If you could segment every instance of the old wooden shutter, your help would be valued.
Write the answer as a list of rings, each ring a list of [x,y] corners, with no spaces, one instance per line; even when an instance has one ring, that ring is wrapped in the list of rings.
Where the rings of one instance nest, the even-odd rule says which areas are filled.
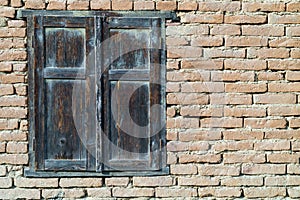
[[[36,168],[39,170],[46,170],[63,171],[70,170],[74,171],[91,170],[95,170],[95,159],[92,154],[96,151],[95,136],[95,125],[96,121],[95,112],[95,58],[94,54],[95,42],[95,35],[94,18],[90,17],[53,17],[49,16],[41,17],[38,16],[34,18],[34,32],[33,45],[35,57],[33,65],[34,67],[34,84],[35,92],[34,96],[35,106],[35,128],[37,132],[35,136],[35,146]]]
[[[165,74],[162,60],[164,53],[161,28],[162,24],[161,19],[155,18],[136,18],[110,17],[105,19],[103,26],[103,41],[101,45],[102,54],[101,85],[103,89],[101,92],[101,103],[103,112],[101,121],[102,135],[102,159],[104,171],[159,170],[164,162],[164,152],[161,152],[165,142],[163,139],[165,118],[164,103],[164,80]]]

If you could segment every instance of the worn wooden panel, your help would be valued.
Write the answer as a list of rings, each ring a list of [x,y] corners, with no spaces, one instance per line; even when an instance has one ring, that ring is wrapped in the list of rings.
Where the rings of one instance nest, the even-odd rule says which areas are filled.
[[[85,66],[85,51],[86,47],[85,43],[86,39],[85,28],[54,28],[50,27],[45,29],[45,45],[46,67],[72,68],[76,67],[76,68]]]
[[[45,156],[46,160],[62,160],[60,161],[69,160],[81,160],[85,162],[86,158],[86,149],[81,141],[81,137],[85,137],[84,128],[84,115],[81,114],[85,109],[85,105],[84,98],[78,98],[78,96],[73,94],[74,90],[84,96],[85,96],[85,82],[78,80],[47,80],[46,83],[46,111],[46,149]]]
[[[151,42],[150,31],[149,29],[110,29],[109,36],[110,46],[109,53],[105,54],[110,58],[110,69],[150,69],[150,52],[149,54]]]

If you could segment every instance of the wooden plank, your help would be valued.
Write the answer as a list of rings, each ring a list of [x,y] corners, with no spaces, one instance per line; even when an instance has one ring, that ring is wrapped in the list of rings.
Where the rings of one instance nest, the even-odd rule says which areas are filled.
[[[81,69],[59,68],[45,68],[44,71],[43,75],[45,79],[85,79],[86,77],[86,70],[82,68]]]
[[[45,162],[45,170],[48,171],[84,171],[86,168],[86,162],[82,160],[56,160],[46,159]]]
[[[132,18],[114,17],[110,17],[112,18],[108,18],[107,21],[109,23],[109,27],[112,28],[119,28],[121,27],[127,29],[138,29],[147,28],[151,26],[151,21],[149,21],[149,18],[138,18],[130,17]]]
[[[120,80],[127,81],[125,80],[138,81],[149,81],[150,79],[150,74],[149,70],[109,70],[109,80],[111,81],[116,80]]]
[[[86,20],[86,17],[76,17],[76,23],[74,23],[74,17],[63,17],[55,16],[57,17],[49,16],[45,16],[44,19],[44,26],[47,27],[70,27],[68,28],[82,27],[82,24],[85,24]]]

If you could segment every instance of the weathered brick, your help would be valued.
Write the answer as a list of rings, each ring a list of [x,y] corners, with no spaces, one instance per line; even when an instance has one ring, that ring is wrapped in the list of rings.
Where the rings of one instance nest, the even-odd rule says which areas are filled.
[[[164,186],[169,186],[173,185],[173,178],[168,176],[160,176],[158,177],[133,177],[133,186],[143,187],[147,186],[147,187]]]
[[[260,174],[285,174],[286,166],[283,164],[243,164],[242,167],[242,174],[253,174],[251,175]]]
[[[300,72],[294,71],[287,71],[286,74],[286,79],[290,81],[299,81],[300,79]]]
[[[213,146],[213,150],[219,152],[224,151],[241,150],[252,150],[253,148],[253,142],[251,141],[230,141],[228,142],[216,142]]]
[[[188,14],[184,14],[181,18],[181,22],[186,23],[204,23],[215,24],[219,24],[223,22],[223,15],[221,14],[198,14],[200,13],[195,14],[187,13]]]
[[[206,166],[200,165],[202,166],[198,166],[198,171],[200,175],[218,176],[238,176],[240,173],[240,167],[236,166],[232,166],[218,165],[204,165]]]
[[[226,24],[222,24],[218,25],[218,24],[216,25],[211,25],[210,34],[213,35],[240,35],[241,33],[240,26],[238,25]]]
[[[266,115],[266,110],[265,108],[255,107],[248,108],[246,107],[225,107],[224,110],[224,116],[239,117],[265,117]]]
[[[204,58],[245,58],[246,54],[245,49],[204,49]]]
[[[254,144],[254,150],[258,151],[265,150],[274,150],[272,151],[279,150],[289,150],[290,148],[290,142],[288,141],[282,140],[284,141],[277,141],[267,140],[263,140],[265,141],[257,142]]]
[[[299,159],[300,155],[298,154],[282,153],[274,153],[272,154],[268,154],[267,157],[267,161],[271,163],[295,163],[299,162]]]
[[[166,88],[166,92],[170,92],[168,93],[173,92],[180,92],[180,83],[176,82],[175,83],[173,82],[167,82]]]
[[[264,3],[257,2],[253,3],[243,3],[242,6],[243,11],[250,12],[259,12],[257,11],[267,12],[265,11],[269,12],[273,11],[274,12],[280,12],[285,11],[285,4],[283,3],[275,3],[277,2],[271,3]]]
[[[186,37],[180,36],[182,37],[167,37],[166,40],[166,45],[169,46],[185,46],[189,45],[189,39],[190,38]]]
[[[297,115],[296,116],[300,115],[300,106],[296,105],[291,105],[289,106],[269,106],[268,109],[268,115],[273,116],[293,116]]]
[[[263,177],[258,177],[246,176],[242,176],[240,177],[231,177],[225,178],[221,180],[221,185],[230,186],[262,186],[263,184]]]
[[[250,36],[242,36],[240,37],[226,37],[225,40],[225,46],[230,47],[245,47],[256,46],[260,47],[267,46],[268,44],[268,38],[264,37]]]
[[[24,28],[11,28],[3,27],[5,28],[0,28],[0,37],[4,38],[15,37],[25,37],[26,33],[26,29]]]
[[[209,33],[209,29],[208,25],[201,24],[196,26],[197,25],[181,26],[183,25],[177,26],[179,25],[173,26],[167,26],[166,31],[166,35],[178,36],[185,35],[207,35]]]
[[[239,118],[204,118],[200,120],[200,124],[202,128],[238,128],[243,126],[243,119]]]
[[[267,68],[267,62],[262,60],[226,60],[225,59],[224,64],[225,69],[240,70],[263,70]]]
[[[133,2],[130,0],[124,0],[126,1],[122,0],[124,1],[120,0],[113,0],[112,3],[112,10],[132,10],[133,8]]]
[[[171,174],[182,175],[193,174],[197,174],[198,171],[196,166],[193,164],[175,164],[177,165],[172,165],[170,166],[170,170]]]
[[[213,154],[207,153],[209,154],[196,155],[198,154],[183,154],[179,156],[179,163],[220,163],[221,161],[221,156],[220,154],[216,155],[217,154]]]
[[[117,188],[113,188],[112,193],[113,196],[116,197],[138,197],[142,196],[145,197],[149,197],[154,196],[154,189],[150,188],[123,188],[115,187]]]
[[[180,66],[179,61],[175,60],[170,61],[170,59],[167,63],[167,69],[179,69],[179,64]]]
[[[17,142],[8,142],[7,145],[6,149],[7,153],[24,153],[28,152],[28,148],[27,145],[28,147],[27,143],[21,142],[15,143]]]
[[[256,118],[245,118],[244,121],[244,126],[247,127],[255,129],[272,128],[285,128],[287,124],[287,121],[284,119],[274,119]]]
[[[279,83],[273,82],[275,83],[270,82],[272,83],[268,83],[268,91],[271,92],[299,92],[300,90],[300,84],[299,82],[291,83]]]
[[[167,128],[199,128],[199,119],[193,118],[187,118],[178,117],[174,118],[168,118],[167,121],[167,125],[166,123]]]
[[[2,142],[0,142],[0,152],[3,153],[6,151],[6,143]]]
[[[66,10],[67,5],[67,1],[65,0],[49,0],[48,4],[47,5],[47,10]]]
[[[0,131],[0,141],[23,141],[27,140],[27,134],[23,132],[19,131]]]
[[[12,183],[13,183],[11,178],[5,177],[0,177],[0,188],[8,188],[12,187]]]
[[[18,28],[25,27],[26,26],[26,22],[22,20],[9,20],[8,23],[8,27],[13,27]]]
[[[289,57],[294,58],[298,58],[296,59],[300,58],[300,51],[297,47],[297,49],[292,49],[290,54],[291,56]]]
[[[257,93],[266,92],[267,90],[267,84],[263,83],[225,83],[225,92],[243,93]]]
[[[265,25],[258,25],[260,26],[254,25],[243,25],[242,28],[242,35],[255,36],[283,36],[284,34],[284,26]]]
[[[3,95],[9,95],[14,93],[14,89],[12,85],[8,84],[0,84],[0,96]]]
[[[268,186],[298,186],[300,183],[300,177],[298,176],[274,176],[272,177],[266,177],[265,180],[265,185]]]
[[[41,178],[30,178],[17,177],[14,181],[15,186],[22,188],[47,188],[58,187],[58,178],[49,178],[45,179]]]
[[[194,188],[171,188],[163,187],[159,187],[155,189],[155,196],[158,197],[193,197],[197,196],[197,190]]]
[[[186,1],[182,2],[178,2],[178,10],[182,11],[186,11],[197,10],[198,6],[198,3],[197,2],[193,2]]]
[[[0,38],[0,49],[9,49],[13,47],[12,40],[12,38]],[[0,71],[4,71],[4,73],[10,64],[11,67],[11,63],[5,63],[4,61],[3,65],[1,62],[1,66]]]
[[[183,60],[181,63],[181,68],[186,69],[199,69],[203,70],[208,69],[222,69],[223,67],[223,61],[221,60]]]
[[[12,189],[0,189],[0,197],[3,199],[40,199],[40,190],[38,189],[27,189],[16,188]]]
[[[224,83],[222,82],[197,82],[187,83],[188,82],[181,84],[181,90],[182,92],[195,93],[216,93],[223,92],[225,91],[224,87]]]
[[[298,70],[300,63],[300,61],[296,60],[269,60],[268,63],[268,69],[275,70]]]
[[[286,11],[291,12],[299,12],[300,10],[300,2],[289,2],[291,3],[287,3],[286,7]]]
[[[204,12],[216,12],[223,11],[232,12],[239,11],[240,9],[240,2],[199,2],[199,5],[198,10]]]
[[[268,139],[299,139],[300,137],[300,131],[298,130],[274,130],[272,131],[266,131],[265,134],[265,138]]]
[[[226,140],[248,140],[259,139],[263,139],[264,133],[261,131],[253,131],[241,130],[243,131],[235,130],[230,130],[228,131],[222,131],[223,138]]]
[[[0,6],[7,6],[9,3],[9,1],[7,0],[1,0],[0,2]]]
[[[293,188],[288,188],[287,190],[289,197],[294,198],[299,198],[300,196],[300,187],[291,187]]]
[[[26,118],[27,114],[27,109],[23,108],[15,107],[4,107],[0,108],[0,118]]]
[[[300,174],[300,165],[298,164],[288,164],[287,167],[287,173],[290,174]]]
[[[296,37],[294,36],[300,36],[300,27],[287,27],[286,30],[286,35],[292,37],[290,36],[294,37],[292,36]]]
[[[4,51],[0,51],[0,61],[25,61],[27,58],[27,52],[24,50],[2,50]],[[7,76],[9,76],[8,74]]]
[[[185,106],[181,107],[180,112],[181,116],[204,116],[209,117],[207,116],[214,117],[222,117],[223,115],[224,109],[219,107],[206,107],[208,108],[201,106],[194,105],[192,106]]]
[[[24,75],[14,74],[0,74],[0,83],[8,84],[9,83],[21,83],[25,82],[25,77]]]
[[[215,131],[211,130],[209,131],[205,131],[194,129],[188,129],[190,130],[180,131],[179,134],[179,140],[182,141],[203,141],[207,140],[210,141],[217,140],[221,139],[221,131]]]
[[[167,103],[170,104],[188,105],[195,104],[208,104],[208,95],[196,93],[169,93],[167,96]]]
[[[87,191],[88,196],[94,198],[98,198],[111,197],[111,188],[88,188]]]
[[[272,13],[271,12],[268,16],[268,23],[271,24],[299,24],[300,22],[300,16],[298,15],[292,14],[280,15]]]
[[[224,18],[225,23],[232,24],[262,24],[266,22],[267,21],[267,17],[264,15],[225,15],[225,20]]]
[[[27,104],[27,99],[26,97],[14,96],[2,96],[4,97],[0,97],[0,106],[26,106]]]
[[[89,8],[89,1],[85,1],[71,0],[72,1],[68,0],[67,3],[67,9],[70,10],[88,10]]]
[[[289,50],[284,48],[271,48],[257,49],[250,48],[247,52],[247,57],[250,58],[263,58],[261,59],[270,58],[288,58],[289,56]]]
[[[285,196],[286,194],[286,189],[283,187],[248,187],[243,189],[245,197],[248,198],[259,198],[270,197]]]
[[[3,7],[5,6],[0,6],[1,11],[0,16],[1,17],[13,18],[15,17],[15,13],[16,13],[15,9],[11,7],[5,7],[7,6]]]
[[[269,46],[272,47],[300,47],[300,41],[299,39],[289,38],[278,38],[280,39],[275,39],[269,40]]]
[[[28,155],[26,154],[0,154],[0,164],[10,164],[17,165],[21,164],[19,165],[25,164],[25,166],[28,162]]]
[[[171,152],[167,152],[167,164],[176,164],[177,162],[177,158],[176,153]]]
[[[156,10],[176,10],[177,8],[177,3],[174,1],[159,1],[157,2],[156,3]]]
[[[27,86],[23,84],[14,84],[14,88],[17,94],[18,95],[23,96],[27,95]]]
[[[185,70],[183,71],[173,71],[167,72],[167,81],[177,81],[175,82],[182,81],[209,81],[210,79],[210,72],[197,70]]]
[[[292,145],[291,143],[292,147],[292,151],[300,151],[300,141],[292,141]]]
[[[171,130],[167,130],[167,132],[166,139],[169,140],[176,141],[178,137],[176,136],[178,135],[177,131]]]
[[[6,171],[6,166],[4,165],[0,165],[0,176],[6,176],[7,170]]]
[[[211,74],[211,81],[220,81],[229,82],[240,81],[249,82],[249,81],[253,82],[255,77],[253,76],[255,76],[254,72],[250,71],[248,72],[230,71],[212,71]]]
[[[178,185],[183,186],[210,186],[219,185],[219,181],[220,182],[218,178],[214,178],[198,176],[195,176],[191,177],[179,177],[178,180]]]
[[[155,6],[155,2],[149,1],[141,2],[143,1],[136,1],[138,2],[134,2],[134,10],[154,10]]]
[[[11,0],[10,2],[12,7],[16,7],[17,8],[22,6],[23,5],[21,0]]]
[[[170,58],[200,58],[202,55],[202,48],[200,47],[185,46],[182,46],[178,47],[169,47],[167,53],[167,57]]]
[[[210,37],[198,37],[192,38],[191,43],[192,46],[200,46],[207,47],[218,46],[222,46],[223,44],[223,38],[221,37],[216,36],[212,36]]]
[[[80,198],[85,196],[85,191],[84,193],[83,189],[78,188],[76,189],[46,189],[42,190],[42,197],[47,199],[52,198],[52,199],[55,198]]]
[[[259,72],[258,71],[257,76],[258,81],[274,81],[283,80],[284,78],[283,73],[279,72]]]
[[[252,104],[252,95],[239,94],[235,94],[233,93],[231,94],[211,94],[210,97],[210,104],[215,105],[221,105],[225,104],[236,105],[248,105]]]
[[[45,0],[26,0],[25,4],[25,8],[30,9],[44,9],[45,7]]]
[[[60,178],[59,186],[62,187],[67,187],[65,188],[72,187],[97,187],[102,186],[102,179],[98,178],[62,178],[61,180]]]
[[[110,10],[111,8],[111,1],[109,0],[100,0],[102,1],[95,0],[91,0],[90,3],[91,9],[94,10]]]
[[[194,151],[192,150],[201,151],[207,151],[209,149],[209,145],[208,142],[204,141],[187,142],[175,141],[169,141],[167,144],[167,150],[170,151],[176,151],[174,152],[183,151],[189,151],[187,150]]]
[[[292,104],[296,103],[296,95],[287,93],[289,94],[284,93],[280,94],[274,93],[269,93],[265,94],[259,94],[253,95],[254,101],[254,103],[259,104]]]
[[[231,187],[225,188],[227,187],[219,188],[205,187],[203,188],[199,188],[198,191],[199,197],[205,197],[209,196],[220,197],[240,197],[242,192],[240,188],[229,188]]]

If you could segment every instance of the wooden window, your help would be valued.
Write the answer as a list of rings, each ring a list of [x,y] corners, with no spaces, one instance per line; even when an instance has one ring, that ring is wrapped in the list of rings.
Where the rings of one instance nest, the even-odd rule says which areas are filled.
[[[169,170],[166,166],[165,135],[165,59],[164,18],[158,17],[142,17],[105,14],[81,17],[67,16],[28,15],[28,36],[29,50],[30,126],[30,169],[26,172],[27,176],[78,176],[95,176],[110,175],[139,174],[143,175],[165,173]]]

